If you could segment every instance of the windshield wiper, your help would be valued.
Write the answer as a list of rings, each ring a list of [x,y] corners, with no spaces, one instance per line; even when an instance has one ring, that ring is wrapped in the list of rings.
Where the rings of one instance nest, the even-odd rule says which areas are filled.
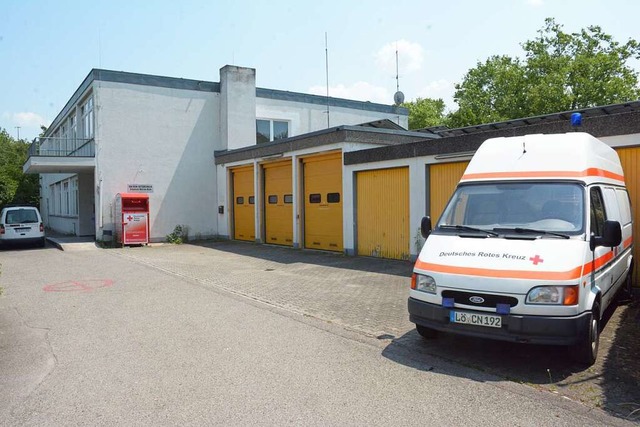
[[[493,231],[499,232],[512,231],[519,233],[531,233],[536,234],[549,235],[558,237],[566,239],[570,239],[570,236],[566,234],[537,229],[515,227],[513,228],[493,228]]]
[[[469,231],[480,232],[485,233],[492,236],[499,236],[499,234],[493,231],[480,228],[473,227],[462,225],[441,225],[437,228],[452,229],[463,231]]]

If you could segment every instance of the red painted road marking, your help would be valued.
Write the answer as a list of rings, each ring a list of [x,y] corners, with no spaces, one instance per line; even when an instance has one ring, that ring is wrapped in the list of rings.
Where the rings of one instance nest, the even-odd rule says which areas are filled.
[[[530,261],[532,261],[534,265],[538,265],[538,263],[542,263],[544,261],[543,259],[538,256],[540,255],[535,255],[535,257],[529,257]]]
[[[48,292],[90,292],[97,289],[113,286],[113,281],[109,279],[87,279],[89,280],[69,281],[54,284],[50,284],[43,287],[43,291]]]

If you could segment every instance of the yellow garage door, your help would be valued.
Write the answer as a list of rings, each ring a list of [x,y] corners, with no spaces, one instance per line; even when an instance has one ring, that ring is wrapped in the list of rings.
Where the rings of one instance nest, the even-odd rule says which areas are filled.
[[[442,213],[453,193],[469,162],[454,162],[450,163],[429,165],[429,187],[430,215],[434,226]]]
[[[264,189],[265,217],[265,239],[266,243],[293,246],[293,216],[292,167],[291,160],[278,162],[264,165],[264,179],[265,185]]]
[[[626,185],[630,196],[632,211],[634,222],[633,228],[634,244],[634,259],[638,260],[640,255],[640,245],[636,243],[640,232],[640,218],[636,215],[639,211],[640,201],[640,189],[638,184],[640,179],[640,147],[626,147],[616,149],[621,161],[624,172]],[[638,286],[638,262],[635,262],[636,266],[634,274],[635,286]]]
[[[304,167],[304,195],[305,199],[304,224],[304,240],[306,248],[339,251],[343,250],[342,174],[342,153],[334,153],[329,155],[315,156],[303,159]]]
[[[250,241],[255,241],[255,211],[254,182],[254,170],[252,165],[248,167],[238,168],[232,170],[233,181],[233,209],[234,231],[234,239]]]
[[[356,172],[357,231],[357,254],[377,257],[397,259],[409,259],[410,253],[411,230],[409,212],[409,167]]]

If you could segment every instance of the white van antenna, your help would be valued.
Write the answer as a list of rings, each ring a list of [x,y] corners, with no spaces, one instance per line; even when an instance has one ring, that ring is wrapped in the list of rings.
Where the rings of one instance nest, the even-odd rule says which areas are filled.
[[[523,153],[521,154],[526,154],[526,148],[524,140],[523,142]]]

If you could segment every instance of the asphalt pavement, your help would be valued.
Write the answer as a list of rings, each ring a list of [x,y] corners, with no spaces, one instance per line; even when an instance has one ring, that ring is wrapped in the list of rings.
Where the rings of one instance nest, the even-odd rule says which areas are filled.
[[[0,285],[5,289],[0,302],[0,425],[275,425],[524,425],[626,425],[624,418],[531,385],[521,384],[434,354],[419,339],[406,318],[406,290],[410,263],[349,257],[232,242],[197,245],[164,245],[124,249],[60,251],[53,248],[0,251]]]

